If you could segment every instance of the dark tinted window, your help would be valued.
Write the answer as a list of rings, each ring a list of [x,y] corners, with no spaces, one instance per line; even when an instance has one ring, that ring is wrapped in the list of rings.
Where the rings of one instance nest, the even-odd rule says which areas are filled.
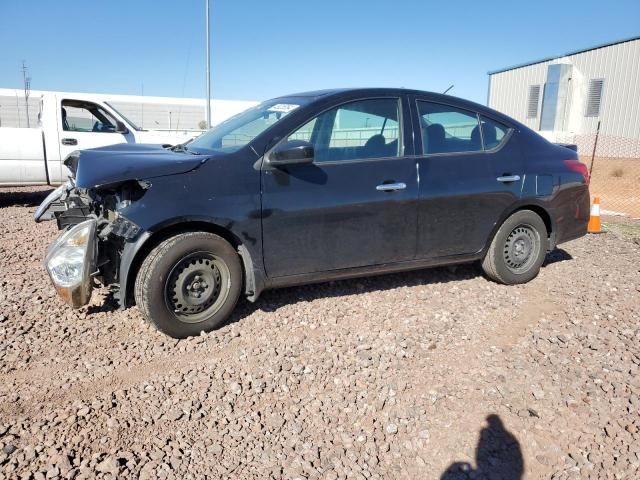
[[[422,101],[418,101],[418,107],[422,132],[423,148],[424,154],[463,152],[482,151],[482,146],[480,132],[476,113],[464,110],[451,106]]]
[[[401,150],[398,99],[390,98],[388,99],[370,99],[348,103],[324,112],[289,135],[288,140],[303,140],[311,142],[314,146],[315,154],[315,161],[336,161],[399,156]]]
[[[484,144],[485,150],[493,149],[500,145],[508,132],[509,128],[500,123],[485,117],[481,116],[481,120]]]

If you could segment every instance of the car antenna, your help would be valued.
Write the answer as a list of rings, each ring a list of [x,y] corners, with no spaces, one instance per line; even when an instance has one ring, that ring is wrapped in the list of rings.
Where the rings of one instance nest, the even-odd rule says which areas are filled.
[[[442,93],[445,94],[454,87],[454,84],[452,84]]]

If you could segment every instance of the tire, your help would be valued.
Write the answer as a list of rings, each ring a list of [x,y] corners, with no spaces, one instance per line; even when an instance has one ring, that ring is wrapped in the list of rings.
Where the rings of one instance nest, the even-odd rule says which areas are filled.
[[[239,256],[232,246],[220,236],[206,232],[187,232],[168,238],[155,247],[142,262],[135,283],[135,299],[146,320],[162,332],[174,338],[184,338],[212,330],[224,324],[235,307],[241,292],[243,275]]]
[[[520,210],[508,217],[500,227],[493,239],[489,248],[482,262],[482,268],[489,278],[497,282],[510,285],[525,283],[536,277],[545,258],[548,245],[548,233],[544,222],[539,215],[530,210]]]

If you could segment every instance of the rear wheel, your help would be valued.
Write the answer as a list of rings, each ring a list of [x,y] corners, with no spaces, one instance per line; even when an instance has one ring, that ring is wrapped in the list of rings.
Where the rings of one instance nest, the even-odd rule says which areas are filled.
[[[483,270],[492,279],[503,284],[514,284],[525,283],[536,277],[544,260],[548,246],[547,230],[544,222],[535,212],[528,210],[520,210],[507,218],[494,237],[490,247],[482,263]]]
[[[183,338],[212,330],[222,325],[234,309],[240,294],[242,283],[242,271],[238,255],[232,246],[222,238],[214,234],[206,232],[189,232],[174,236],[162,242],[150,252],[141,265],[135,284],[135,300],[147,320],[161,331],[175,338]]]

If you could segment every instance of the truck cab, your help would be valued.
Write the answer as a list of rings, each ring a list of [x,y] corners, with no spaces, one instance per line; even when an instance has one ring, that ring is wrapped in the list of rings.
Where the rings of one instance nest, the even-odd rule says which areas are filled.
[[[144,130],[128,119],[106,101],[97,101],[94,95],[70,94],[51,92],[41,94],[39,105],[38,128],[18,128],[4,127],[0,128],[0,185],[16,185],[59,184],[64,182],[71,173],[62,161],[73,151],[126,143],[133,144],[137,143],[165,145],[173,145],[185,142],[198,135],[201,131],[162,131]]]

